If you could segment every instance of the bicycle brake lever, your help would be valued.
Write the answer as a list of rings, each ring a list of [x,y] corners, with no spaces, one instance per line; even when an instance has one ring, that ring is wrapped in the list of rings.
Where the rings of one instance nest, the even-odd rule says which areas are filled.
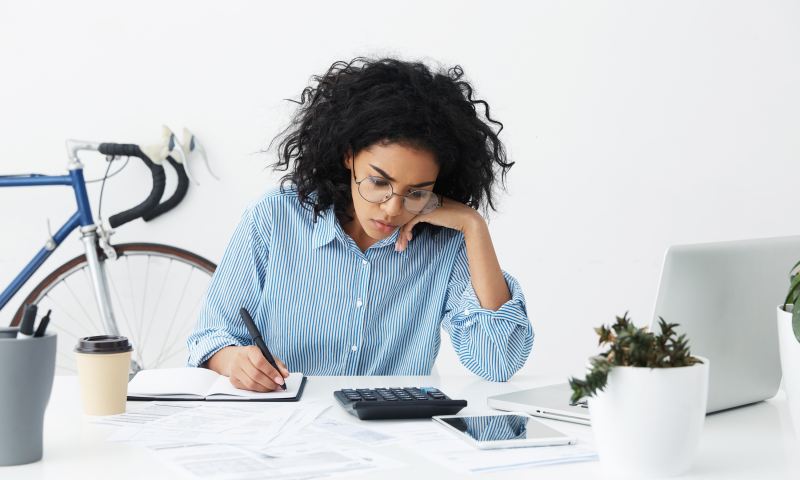
[[[214,179],[220,181],[220,177],[215,174],[211,168],[206,151],[195,135],[186,128],[184,126],[183,133],[183,147],[186,152],[188,152],[188,156],[191,157],[194,152],[200,155],[208,171]]]
[[[200,184],[194,177],[190,170],[185,146],[180,143],[176,134],[169,129],[167,126],[162,127],[169,133],[167,147],[169,155],[178,163],[184,165],[184,169],[189,180],[196,185]],[[178,159],[172,152],[176,152]]]

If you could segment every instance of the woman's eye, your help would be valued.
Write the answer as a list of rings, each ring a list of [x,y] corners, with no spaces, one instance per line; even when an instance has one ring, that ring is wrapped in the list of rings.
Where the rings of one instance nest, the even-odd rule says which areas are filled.
[[[421,199],[428,195],[430,193],[427,191],[419,190],[415,190],[410,192],[409,191],[408,198],[416,200]]]
[[[370,177],[371,182],[376,186],[381,187],[385,187],[389,185],[389,182],[383,179],[376,177]]]

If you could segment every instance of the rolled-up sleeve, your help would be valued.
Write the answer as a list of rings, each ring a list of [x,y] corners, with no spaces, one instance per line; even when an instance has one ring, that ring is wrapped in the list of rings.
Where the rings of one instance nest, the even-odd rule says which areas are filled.
[[[465,245],[456,254],[454,265],[449,279],[442,320],[442,327],[449,335],[453,346],[462,364],[475,374],[492,381],[506,381],[523,366],[532,348],[534,335],[531,323],[527,316],[525,299],[518,281],[505,272],[502,272],[512,297],[496,311],[482,308],[471,283]]]
[[[254,316],[260,304],[265,280],[268,251],[263,235],[263,230],[269,228],[268,218],[258,214],[252,205],[245,212],[231,239],[213,276],[201,307],[196,328],[187,339],[189,354],[188,365],[194,367],[201,366],[220,349],[227,346],[247,345],[251,343],[244,324],[239,317],[240,308],[245,307]]]

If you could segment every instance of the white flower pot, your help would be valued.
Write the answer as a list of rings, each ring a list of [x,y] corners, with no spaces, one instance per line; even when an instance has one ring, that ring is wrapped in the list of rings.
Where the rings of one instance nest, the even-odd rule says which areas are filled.
[[[800,345],[795,336],[792,327],[792,305],[787,305],[787,312],[781,304],[777,310],[779,349],[783,379],[783,388],[785,392],[792,411],[800,411]]]
[[[618,477],[640,478],[644,476],[670,476],[677,475],[689,469],[693,461],[705,419],[708,389],[709,360],[698,356],[704,363],[686,367],[667,368],[615,367],[611,370],[605,390],[588,399],[591,421],[601,465],[606,472]]]

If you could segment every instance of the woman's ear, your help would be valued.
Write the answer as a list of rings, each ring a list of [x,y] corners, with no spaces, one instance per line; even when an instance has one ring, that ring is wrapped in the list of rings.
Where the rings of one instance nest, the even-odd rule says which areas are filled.
[[[343,166],[348,170],[352,170],[353,166],[353,159],[352,150],[348,148],[348,149],[345,153],[343,160]]]

